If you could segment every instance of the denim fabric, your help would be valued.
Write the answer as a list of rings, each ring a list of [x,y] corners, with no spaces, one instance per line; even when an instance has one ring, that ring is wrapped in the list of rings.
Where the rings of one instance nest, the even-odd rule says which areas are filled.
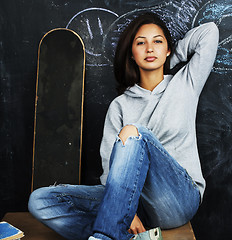
[[[104,190],[104,186],[100,185],[96,186],[68,185],[60,185],[54,186],[41,188],[34,191],[31,195],[29,201],[28,207],[30,212],[40,221],[57,232],[58,233],[68,239],[77,240],[86,240],[92,233],[93,225],[98,211],[98,207],[102,198]]]
[[[162,228],[170,228],[179,226],[184,224],[190,220],[196,212],[199,206],[200,198],[198,187],[185,170],[171,157],[152,133],[144,127],[136,125],[139,132],[139,137],[129,137],[124,145],[118,136],[114,145],[110,161],[110,169],[107,181],[106,186],[74,186],[70,185],[42,188],[35,191],[31,194],[29,202],[29,210],[34,216],[48,226],[68,239],[74,239],[81,240],[87,239],[91,234],[96,238],[106,240],[127,240],[134,236],[128,233],[128,230],[135,214],[137,212],[144,225],[150,228],[158,226]]]

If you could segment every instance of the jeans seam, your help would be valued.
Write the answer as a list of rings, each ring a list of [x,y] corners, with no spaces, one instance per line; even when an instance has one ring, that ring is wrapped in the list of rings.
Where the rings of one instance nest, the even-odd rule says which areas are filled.
[[[77,208],[75,203],[69,198],[73,197],[73,195],[67,194],[60,194],[55,196],[58,200],[59,202],[59,200],[62,201],[62,200],[67,204],[71,206],[74,210],[75,212],[82,213],[86,213],[86,210],[81,210]],[[96,200],[97,202],[97,199],[95,198],[91,198],[79,197],[79,199],[92,200]],[[61,197],[67,197],[70,199],[64,199]]]
[[[140,172],[138,169],[137,171],[136,178],[134,182],[133,190],[132,191],[131,198],[129,200],[128,209],[128,213],[129,213],[131,208],[131,204],[133,199],[136,192],[136,185],[138,185],[137,182],[138,184],[139,175],[141,171],[142,163],[144,158],[144,152],[145,154],[144,148],[143,146],[142,150],[143,149],[140,160],[139,158],[139,163],[141,163],[140,166]],[[125,220],[124,222],[125,224],[126,220],[129,216],[129,214],[128,214],[125,216]],[[129,235],[130,237],[132,236],[130,235]]]
[[[187,175],[187,177],[186,175],[187,180],[191,182],[194,189],[198,190],[200,192],[199,188],[197,184],[193,179],[188,173],[187,170],[185,170]]]
[[[171,156],[164,151],[163,150],[148,139],[147,141],[151,144],[157,149],[164,155],[169,158],[173,159],[178,164],[180,168],[179,168],[175,165],[173,161],[169,161],[170,164],[174,167],[176,168],[174,170],[185,176],[186,179],[189,180],[186,176],[186,172],[187,173],[189,177],[190,177],[185,168],[182,167],[176,160],[171,157],[173,156]]]
[[[58,197],[66,197],[64,196],[71,197],[69,196],[74,197],[79,199],[94,200],[99,200],[97,198],[89,197],[87,197],[79,195],[74,195],[62,193],[55,196]]]
[[[76,208],[75,204],[70,200],[71,199],[65,200],[64,198],[64,201],[62,197],[68,196],[69,197],[72,195],[65,194],[67,195],[63,194],[58,194],[60,195],[56,195],[56,199],[57,197],[58,201],[62,201],[64,202],[65,202],[65,203],[73,208],[76,213],[85,213],[85,211],[82,211]]]
[[[159,147],[149,140],[146,140],[161,152],[161,153],[168,157],[170,157],[170,155],[169,155]]]

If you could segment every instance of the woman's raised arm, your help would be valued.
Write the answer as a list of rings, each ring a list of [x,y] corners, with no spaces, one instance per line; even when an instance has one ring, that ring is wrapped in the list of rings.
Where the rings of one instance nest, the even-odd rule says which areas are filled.
[[[192,29],[186,33],[185,37],[177,42],[172,58],[170,63],[172,68],[181,62],[188,62],[178,73],[183,74],[186,76],[182,79],[187,79],[192,85],[194,90],[199,95],[210,73],[214,63],[217,51],[218,42],[219,36],[219,32],[217,27],[215,23],[210,22],[201,25]]]

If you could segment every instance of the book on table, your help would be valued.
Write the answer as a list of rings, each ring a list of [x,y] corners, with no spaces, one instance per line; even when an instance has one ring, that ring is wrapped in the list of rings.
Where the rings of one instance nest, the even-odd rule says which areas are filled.
[[[24,235],[24,233],[22,231],[8,223],[4,221],[2,222],[0,222],[0,239],[3,240],[17,240],[21,239]]]

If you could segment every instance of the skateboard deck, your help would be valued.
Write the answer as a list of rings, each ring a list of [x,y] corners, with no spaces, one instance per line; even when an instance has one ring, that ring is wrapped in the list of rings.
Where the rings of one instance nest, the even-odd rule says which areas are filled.
[[[35,112],[32,173],[32,190],[45,186],[57,184],[80,184],[81,157],[82,141],[83,117],[84,86],[85,64],[85,51],[83,42],[77,33],[68,29],[59,28],[50,31],[43,37],[39,44],[36,89]]]

